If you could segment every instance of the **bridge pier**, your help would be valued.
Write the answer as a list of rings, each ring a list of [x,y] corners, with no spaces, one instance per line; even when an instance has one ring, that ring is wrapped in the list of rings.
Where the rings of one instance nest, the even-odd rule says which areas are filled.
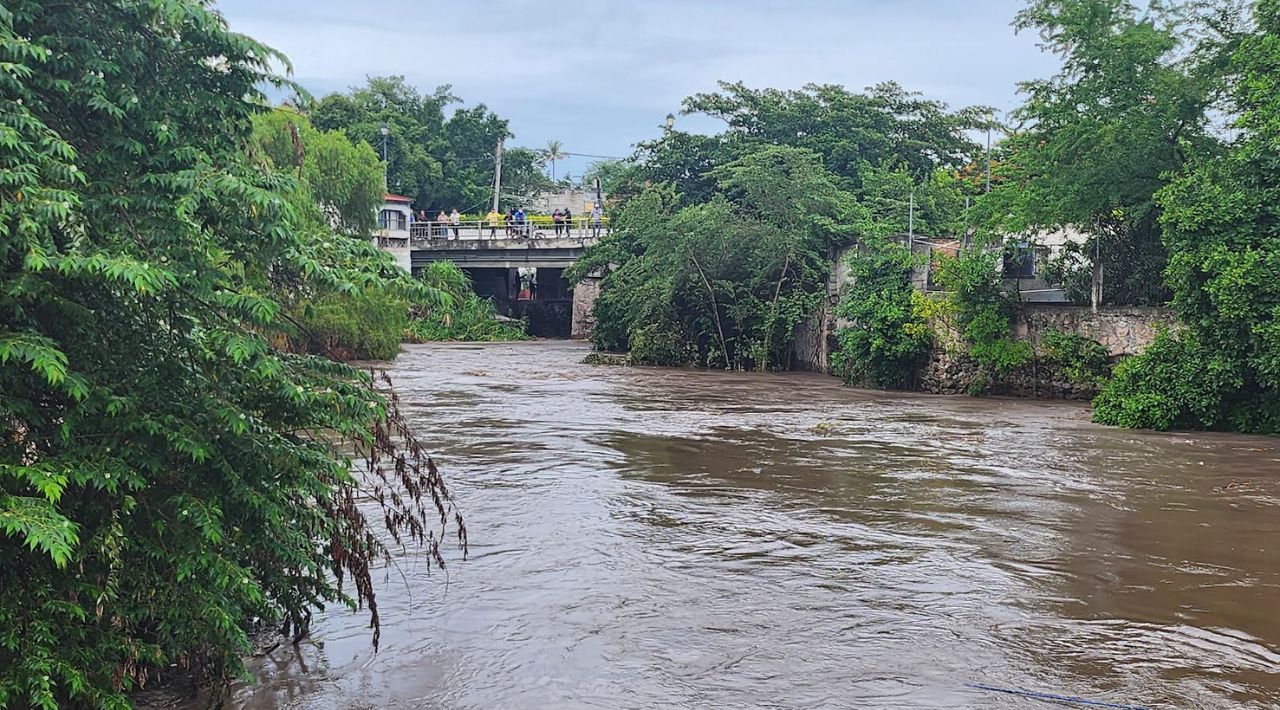
[[[570,339],[588,339],[593,335],[595,320],[592,310],[600,292],[601,279],[593,275],[581,280],[573,289],[572,316],[570,331]]]

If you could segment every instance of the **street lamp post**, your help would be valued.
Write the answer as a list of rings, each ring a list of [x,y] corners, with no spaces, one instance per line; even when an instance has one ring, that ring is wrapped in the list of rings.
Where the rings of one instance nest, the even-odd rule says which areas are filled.
[[[384,164],[384,186],[388,186],[388,165],[387,161],[388,147],[389,126],[384,122],[379,129],[382,136],[382,157]]]

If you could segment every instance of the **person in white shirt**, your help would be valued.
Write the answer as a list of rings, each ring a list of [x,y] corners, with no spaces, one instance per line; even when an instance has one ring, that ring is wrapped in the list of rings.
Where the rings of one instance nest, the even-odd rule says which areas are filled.
[[[459,228],[461,219],[461,215],[455,207],[452,211],[449,217],[450,223],[452,226],[454,240],[459,238]]]
[[[599,203],[594,203],[591,213],[591,218],[592,234],[593,238],[599,238],[602,226],[603,213]]]

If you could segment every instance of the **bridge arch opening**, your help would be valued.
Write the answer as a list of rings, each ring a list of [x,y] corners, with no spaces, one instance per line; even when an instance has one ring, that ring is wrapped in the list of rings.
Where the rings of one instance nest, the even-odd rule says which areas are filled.
[[[563,277],[564,268],[551,267],[462,267],[463,272],[467,274],[477,295],[492,300],[501,315],[526,320],[529,335],[542,338],[570,338],[573,333],[574,289]]]

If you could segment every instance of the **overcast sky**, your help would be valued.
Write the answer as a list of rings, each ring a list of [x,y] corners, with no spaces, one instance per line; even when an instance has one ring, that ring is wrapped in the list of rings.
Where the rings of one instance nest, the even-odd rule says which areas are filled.
[[[625,157],[633,143],[656,135],[667,112],[677,112],[682,97],[714,88],[717,80],[741,80],[754,87],[794,88],[810,82],[842,84],[856,90],[887,79],[955,106],[984,103],[1006,111],[1017,104],[1016,81],[1049,75],[1057,63],[1038,49],[1033,34],[1015,35],[1010,23],[1022,2],[1013,0],[594,0],[222,0],[217,4],[235,31],[246,33],[286,53],[295,67],[295,78],[317,96],[361,83],[367,75],[402,74],[426,92],[446,82],[468,103],[482,102],[510,121],[517,145],[539,147],[556,138],[571,152]],[[699,131],[714,127],[682,116],[677,125]],[[577,174],[585,160],[566,166]]]

